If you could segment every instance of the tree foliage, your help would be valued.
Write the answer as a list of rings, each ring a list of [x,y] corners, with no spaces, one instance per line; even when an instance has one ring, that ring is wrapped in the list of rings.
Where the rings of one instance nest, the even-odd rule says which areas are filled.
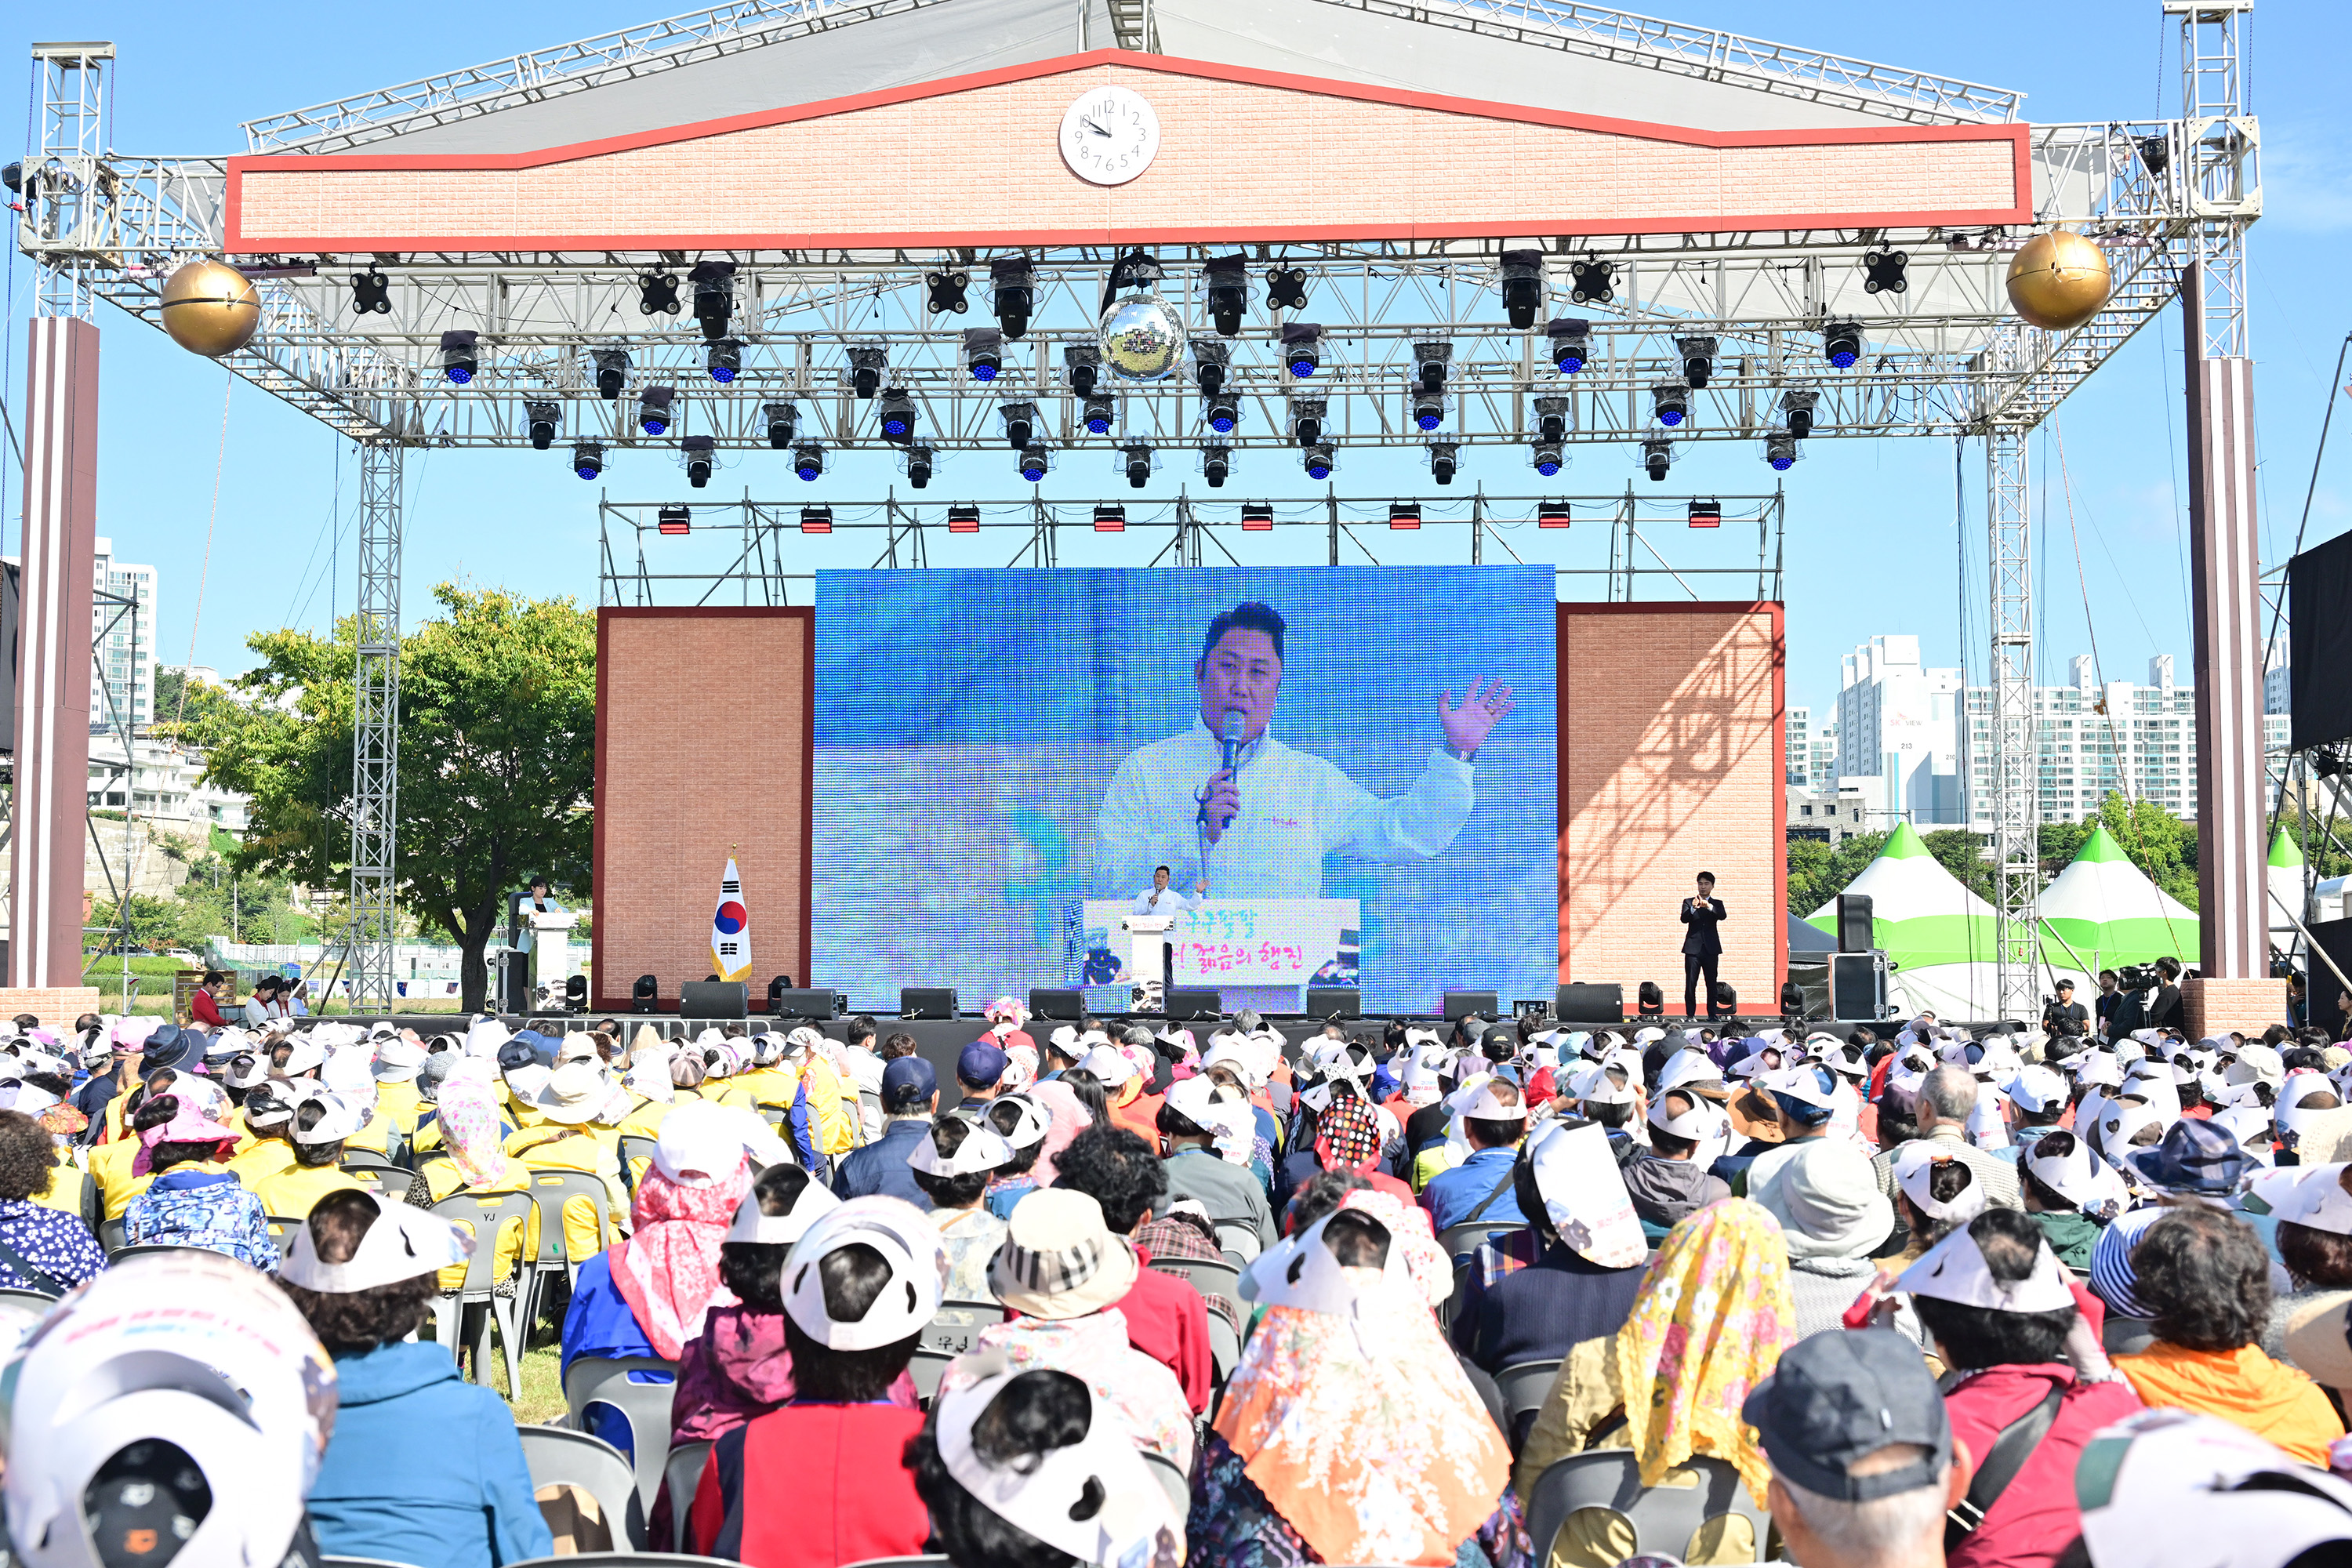
[[[1808,916],[1846,888],[1882,850],[1889,835],[1884,832],[1856,834],[1834,845],[1809,839],[1790,841],[1787,847],[1788,873],[1787,908],[1801,918]]]
[[[462,949],[461,990],[466,1008],[478,1008],[488,988],[483,952],[504,917],[506,894],[537,871],[565,889],[585,882],[592,842],[595,637],[593,616],[567,597],[535,600],[500,591],[444,583],[433,594],[442,614],[419,625],[401,641],[396,829],[399,896],[423,927],[446,932]],[[292,629],[254,635],[247,644],[265,662],[236,682],[244,701],[209,711],[189,738],[209,751],[207,778],[251,797],[250,827],[234,859],[240,869],[270,869],[318,887],[336,886],[347,879],[352,808],[356,621],[345,618],[329,639]]]

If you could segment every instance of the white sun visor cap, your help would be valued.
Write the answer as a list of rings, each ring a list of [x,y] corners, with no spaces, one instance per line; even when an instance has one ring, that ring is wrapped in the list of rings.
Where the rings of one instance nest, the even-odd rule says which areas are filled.
[[[1496,1092],[1495,1077],[1487,1075],[1457,1112],[1465,1119],[1489,1121],[1512,1121],[1524,1120],[1528,1113],[1524,1104],[1507,1104]]]
[[[2119,1088],[2123,1081],[2123,1065],[2116,1054],[2093,1049],[2084,1057],[2075,1070],[2076,1082],[2093,1087]]]
[[[777,1215],[764,1212],[758,1192],[748,1193],[738,1209],[724,1241],[790,1246],[798,1242],[817,1221],[841,1206],[842,1201],[822,1184],[813,1180],[804,1184],[789,1210]]]
[[[2352,1235],[2352,1192],[2347,1192],[2345,1182],[2352,1164],[2330,1163],[2284,1168],[2253,1176],[2247,1190],[2266,1204],[2273,1218],[2338,1235]]]
[[[323,1105],[323,1114],[306,1131],[298,1113],[290,1132],[292,1142],[306,1145],[322,1145],[344,1141],[362,1131],[372,1118],[372,1108],[362,1106],[354,1100],[330,1090],[320,1090],[303,1097],[304,1100]]]
[[[2279,1568],[2289,1563],[2340,1561],[2352,1536],[2352,1484],[2329,1472],[2302,1464],[2260,1437],[2219,1417],[2159,1407],[2137,1414],[2099,1431],[2081,1451],[2076,1485],[2084,1542],[2093,1568]]]
[[[1042,1142],[1051,1127],[1051,1114],[1042,1102],[1025,1093],[1017,1092],[997,1096],[991,1105],[1009,1105],[1018,1108],[1018,1120],[1010,1133],[1001,1133],[1011,1149],[1016,1152]],[[992,1117],[989,1125],[995,1126]]]
[[[2033,1115],[2063,1109],[2071,1097],[2068,1086],[2061,1074],[2047,1067],[2030,1066],[2023,1068],[2001,1086],[2002,1090],[2021,1110]]]
[[[403,1281],[465,1263],[474,1253],[477,1239],[446,1218],[401,1202],[382,1203],[371,1194],[361,1194],[377,1209],[351,1260],[337,1265],[319,1258],[310,1225],[298,1224],[292,1247],[280,1269],[282,1282],[323,1294],[349,1294]]]
[[[1087,1390],[1092,1411],[1081,1441],[1048,1451],[1032,1465],[994,1465],[977,1453],[971,1428],[1016,1376],[1043,1368],[1015,1368],[991,1355],[975,1364],[981,1381],[938,1396],[935,1426],[940,1458],[949,1473],[983,1509],[1026,1534],[1092,1568],[1139,1568],[1153,1561],[1162,1542],[1171,1558],[1181,1554],[1183,1521],[1176,1515],[1166,1490],[1153,1480],[1120,1419]]]
[[[900,1198],[877,1195],[854,1198],[825,1213],[794,1245],[784,1269],[785,1311],[804,1333],[833,1350],[848,1351],[875,1350],[918,1335],[937,1313],[950,1269],[936,1227],[912,1205]],[[864,1244],[883,1256],[891,1277],[859,1320],[837,1321],[828,1314],[819,1265],[827,1253],[853,1244]]]
[[[1727,1116],[1721,1109],[1695,1094],[1689,1094],[1691,1108],[1678,1116],[1668,1116],[1664,1101],[1666,1091],[1663,1088],[1650,1104],[1645,1117],[1649,1125],[1674,1137],[1703,1143],[1721,1131],[1727,1121]]]
[[[2015,1313],[2042,1312],[2071,1309],[2076,1304],[2063,1270],[2046,1241],[2037,1237],[2033,1267],[2024,1279],[2012,1282],[1996,1280],[1967,1226],[1961,1224],[1897,1276],[1894,1289],[1916,1296],[1924,1296],[1976,1308]]]
[[[907,1161],[911,1170],[941,1179],[982,1173],[1000,1168],[1013,1160],[1013,1150],[1003,1138],[984,1125],[967,1123],[971,1129],[951,1156],[938,1154],[934,1132],[929,1131],[915,1141]]]
[[[1078,1063],[1078,1070],[1086,1071],[1094,1078],[1108,1091],[1115,1091],[1139,1074],[1136,1065],[1109,1044],[1102,1044],[1089,1049]]]
[[[1607,1061],[1578,1074],[1571,1079],[1570,1091],[1573,1098],[1591,1105],[1630,1105],[1637,1100],[1638,1074],[1627,1074],[1620,1064]],[[1613,1068],[1617,1076],[1611,1076]]]
[[[1893,1169],[1897,1186],[1927,1218],[1964,1224],[1983,1211],[1987,1203],[1987,1184],[1969,1166],[1958,1162],[1951,1145],[1935,1146],[1923,1140],[1903,1145]],[[1948,1200],[1938,1200],[1933,1195],[1931,1182],[1936,1168],[1951,1163],[1969,1173],[1970,1180],[1959,1193]]]
[[[1661,1072],[1657,1086],[1658,1092],[1688,1085],[1720,1089],[1724,1087],[1722,1071],[1702,1047],[1685,1047],[1669,1058]]]
[[[280,1562],[297,1531],[338,1405],[336,1368],[300,1314],[270,1278],[217,1252],[176,1247],[170,1252],[122,1258],[52,1309],[34,1335],[41,1353],[20,1356],[10,1369],[7,1410],[10,1448],[5,1485],[7,1530],[22,1568],[93,1568],[102,1561],[83,1510],[91,1481],[101,1468],[130,1445],[154,1438],[178,1446],[203,1473],[213,1505],[179,1545],[173,1560],[195,1567]]]
[[[1836,1086],[1833,1077],[1824,1083],[1827,1070],[1817,1064],[1808,1063],[1776,1072],[1757,1074],[1757,1085],[1776,1093],[1785,1095],[1801,1104],[1822,1110],[1835,1109]]]
[[[2051,1152],[2053,1134],[2021,1147],[2021,1161],[2024,1170],[2077,1209],[2095,1218],[2118,1212],[2126,1194],[2122,1178],[2114,1167],[2100,1160],[2080,1136],[2069,1134],[2063,1141],[2064,1153]]]

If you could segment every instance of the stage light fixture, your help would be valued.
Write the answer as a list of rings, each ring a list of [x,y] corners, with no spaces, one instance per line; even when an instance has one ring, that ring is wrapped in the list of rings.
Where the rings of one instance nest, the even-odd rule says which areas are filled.
[[[1422,509],[1418,501],[1396,500],[1390,504],[1388,525],[1392,531],[1417,531],[1422,525]]]
[[[1097,532],[1124,532],[1126,524],[1124,506],[1117,503],[1097,503],[1093,509],[1093,530]]]
[[[453,384],[465,385],[471,382],[479,369],[476,347],[478,336],[474,331],[454,330],[441,333],[439,342],[444,374]]]
[[[1570,262],[1570,299],[1576,304],[1608,303],[1613,300],[1614,263],[1589,255],[1584,258]]]
[[[1020,402],[1000,405],[999,414],[1007,445],[1015,449],[1029,447],[1034,442],[1036,414],[1034,403]]]
[[[683,536],[691,533],[691,510],[685,505],[666,505],[657,510],[657,533],[663,536]]]
[[[1051,463],[1049,451],[1042,445],[1028,445],[1022,449],[1019,459],[1018,471],[1024,479],[1033,483],[1041,481],[1050,468]]]
[[[1445,402],[1442,392],[1424,391],[1415,395],[1412,400],[1412,416],[1416,427],[1423,432],[1434,431],[1443,424],[1445,411]]]
[[[1274,509],[1270,502],[1259,501],[1243,503],[1240,525],[1244,531],[1271,531],[1275,525]]]
[[[970,274],[961,270],[927,272],[928,309],[932,313],[964,313],[968,309],[967,293]]]
[[[1002,331],[992,328],[971,328],[963,330],[963,362],[970,376],[973,381],[985,384],[993,382],[1003,369],[1001,348],[1003,338]]]
[[[1334,449],[1330,444],[1319,443],[1307,448],[1303,457],[1304,470],[1311,479],[1321,480],[1328,479],[1336,467]]]
[[[950,533],[977,533],[981,525],[981,514],[977,505],[970,503],[954,503],[948,508],[948,529]]]
[[[1714,335],[1677,337],[1676,343],[1685,382],[1693,390],[1704,388],[1711,378],[1718,351],[1718,341]]]
[[[1156,465],[1156,455],[1152,447],[1146,444],[1135,444],[1124,447],[1122,453],[1122,469],[1130,487],[1138,489],[1145,488]]]
[[[1566,465],[1563,444],[1558,441],[1536,442],[1531,447],[1530,464],[1539,475],[1549,478],[1557,476]]]
[[[926,443],[908,446],[905,453],[904,468],[911,488],[919,489],[926,488],[933,476],[935,465],[934,448]]]
[[[1570,503],[1563,500],[1547,500],[1538,501],[1537,508],[1537,524],[1540,530],[1563,530],[1572,527],[1572,515]]]
[[[1568,399],[1562,396],[1546,395],[1535,399],[1536,416],[1533,431],[1534,440],[1555,443],[1563,440],[1567,433]]]
[[[863,400],[872,399],[878,393],[887,367],[887,348],[877,344],[853,345],[848,351],[850,365],[849,376],[856,397]]]
[[[1907,291],[1907,253],[1885,247],[1864,255],[1862,262],[1866,273],[1864,285],[1866,292],[1874,294],[1884,291],[1900,293]]]
[[[737,340],[723,338],[708,342],[706,350],[706,371],[712,380],[721,384],[732,384],[740,371],[742,344]]]
[[[726,336],[733,310],[733,277],[737,267],[732,261],[707,259],[698,262],[688,274],[694,289],[693,312],[706,339],[715,341]]]
[[[1800,441],[1810,436],[1813,426],[1819,390],[1811,388],[1791,388],[1785,392],[1780,401],[1788,433]]]
[[[632,1012],[635,1014],[652,1014],[657,1010],[657,984],[655,974],[647,973],[638,977],[632,986]]]
[[[682,461],[691,488],[707,488],[715,466],[715,440],[709,436],[689,436],[681,440]]]
[[[1643,442],[1643,466],[1650,479],[1654,482],[1663,482],[1666,478],[1673,460],[1673,449],[1670,442],[1654,438]]]
[[[1654,417],[1662,425],[1669,428],[1678,427],[1684,424],[1689,413],[1688,388],[1681,384],[1664,383],[1653,387]]]
[[[650,386],[642,390],[639,398],[638,422],[645,434],[656,437],[664,436],[671,426],[674,389],[667,386]]]
[[[878,421],[880,433],[886,440],[895,444],[904,445],[911,440],[917,417],[916,406],[910,395],[903,388],[892,387],[882,393],[878,405]]]
[[[1064,351],[1066,374],[1073,395],[1084,398],[1094,395],[1097,383],[1101,361],[1101,350],[1097,344],[1067,344]]]
[[[831,534],[834,527],[833,511],[829,506],[817,505],[801,508],[800,516],[800,531],[804,534]]]
[[[792,403],[770,403],[762,405],[762,417],[768,441],[772,448],[781,450],[788,449],[793,445],[797,422],[797,409]]]
[[[1031,261],[1024,258],[1006,258],[991,262],[992,309],[1005,337],[1017,341],[1025,334],[1034,309],[1035,294],[1035,270]]]
[[[537,450],[549,450],[561,423],[562,410],[558,404],[533,401],[525,405],[525,416],[528,435],[532,447]]]
[[[2160,176],[2168,165],[2170,152],[2168,137],[2163,133],[2158,133],[2137,140],[2137,147],[2142,161],[2151,176]]]
[[[1328,405],[1326,399],[1292,399],[1288,408],[1288,423],[1291,434],[1302,448],[1311,447],[1321,441]]]
[[[1722,509],[1719,501],[1713,500],[1694,500],[1689,502],[1687,510],[1687,525],[1694,529],[1706,528],[1710,529],[1720,528],[1722,520]]]
[[[1800,447],[1796,437],[1786,432],[1774,432],[1766,437],[1764,446],[1764,457],[1770,468],[1777,472],[1786,472],[1800,458]]]
[[[1307,275],[1304,268],[1276,268],[1267,271],[1265,279],[1267,286],[1266,302],[1270,309],[1286,310],[1303,310],[1307,303]]]
[[[1203,398],[1203,418],[1209,429],[1219,435],[1230,435],[1237,426],[1241,405],[1238,398],[1231,394],[1220,392]]]
[[[1207,484],[1212,488],[1222,488],[1230,476],[1232,468],[1232,447],[1222,445],[1211,445],[1202,447],[1202,470]]]
[[[1500,294],[1509,325],[1517,331],[1531,328],[1543,302],[1545,288],[1544,253],[1538,248],[1506,250],[1500,256]]]
[[[389,297],[389,279],[378,268],[371,268],[368,271],[351,275],[353,312],[363,315],[369,313],[390,314],[392,308]]]
[[[592,350],[596,385],[600,395],[610,401],[616,401],[625,389],[631,366],[630,357],[625,350],[618,349]]]
[[[680,308],[678,290],[679,280],[676,275],[664,270],[643,273],[638,279],[641,314],[648,315],[658,313],[676,315]]]
[[[1459,471],[1459,443],[1433,443],[1427,448],[1433,479],[1438,485],[1451,485]]]
[[[1420,390],[1433,394],[1442,391],[1448,376],[1453,348],[1449,341],[1417,341],[1414,344],[1414,360]]]
[[[1239,255],[1210,258],[1205,265],[1205,305],[1216,331],[1226,338],[1237,335],[1249,303],[1249,284],[1246,257]]]
[[[602,474],[604,465],[604,448],[601,442],[591,440],[575,442],[572,451],[572,468],[578,477],[584,480],[593,480]]]
[[[1284,354],[1284,362],[1292,376],[1303,379],[1313,375],[1320,364],[1319,345],[1322,330],[1318,324],[1301,322],[1284,325],[1280,333]]]
[[[1554,319],[1547,327],[1551,359],[1560,374],[1575,374],[1583,370],[1590,358],[1590,321],[1575,319]]]
[[[1116,420],[1117,413],[1116,400],[1108,396],[1094,396],[1085,399],[1082,411],[1082,422],[1087,432],[1090,435],[1097,436],[1108,435]]]
[[[824,449],[820,443],[803,443],[794,448],[794,471],[797,478],[805,482],[817,480],[824,473],[825,458]]]
[[[1196,382],[1203,395],[1213,395],[1222,391],[1227,381],[1230,361],[1230,346],[1219,340],[1196,338],[1191,342]]]
[[[1823,349],[1825,357],[1832,365],[1840,369],[1852,368],[1863,355],[1864,339],[1860,322],[1850,320],[1829,321],[1823,329]]]

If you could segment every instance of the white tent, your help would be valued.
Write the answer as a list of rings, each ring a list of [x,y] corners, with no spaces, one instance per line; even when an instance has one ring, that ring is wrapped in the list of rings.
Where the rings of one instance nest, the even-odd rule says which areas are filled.
[[[2103,825],[2095,826],[2073,861],[2034,900],[2033,910],[2044,963],[2059,975],[2074,975],[2079,995],[2095,994],[2098,970],[2172,955],[2193,966],[2200,952],[2200,916],[2164,892],[2129,860],[2120,845]]]
[[[1933,1011],[1941,1018],[1989,1020],[1997,1015],[1997,999],[1993,910],[1937,860],[1912,826],[1899,824],[1877,857],[1843,891],[1872,897],[1875,943],[1897,967],[1890,980],[1890,1001],[1906,1012]],[[1833,897],[1809,918],[1811,924],[1834,932],[1837,900]]]
[[[2269,930],[2282,938],[2277,946],[2292,949],[2301,941],[2294,921],[2309,918],[2305,909],[2305,861],[2298,847],[2283,825],[2276,831],[2269,853],[2267,871],[2269,900],[2265,919]]]

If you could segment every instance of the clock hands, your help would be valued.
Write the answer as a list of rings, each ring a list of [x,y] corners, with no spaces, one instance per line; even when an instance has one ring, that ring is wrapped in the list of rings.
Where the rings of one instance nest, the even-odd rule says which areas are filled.
[[[1108,139],[1110,135],[1110,132],[1088,117],[1081,116],[1081,123],[1097,136]]]

